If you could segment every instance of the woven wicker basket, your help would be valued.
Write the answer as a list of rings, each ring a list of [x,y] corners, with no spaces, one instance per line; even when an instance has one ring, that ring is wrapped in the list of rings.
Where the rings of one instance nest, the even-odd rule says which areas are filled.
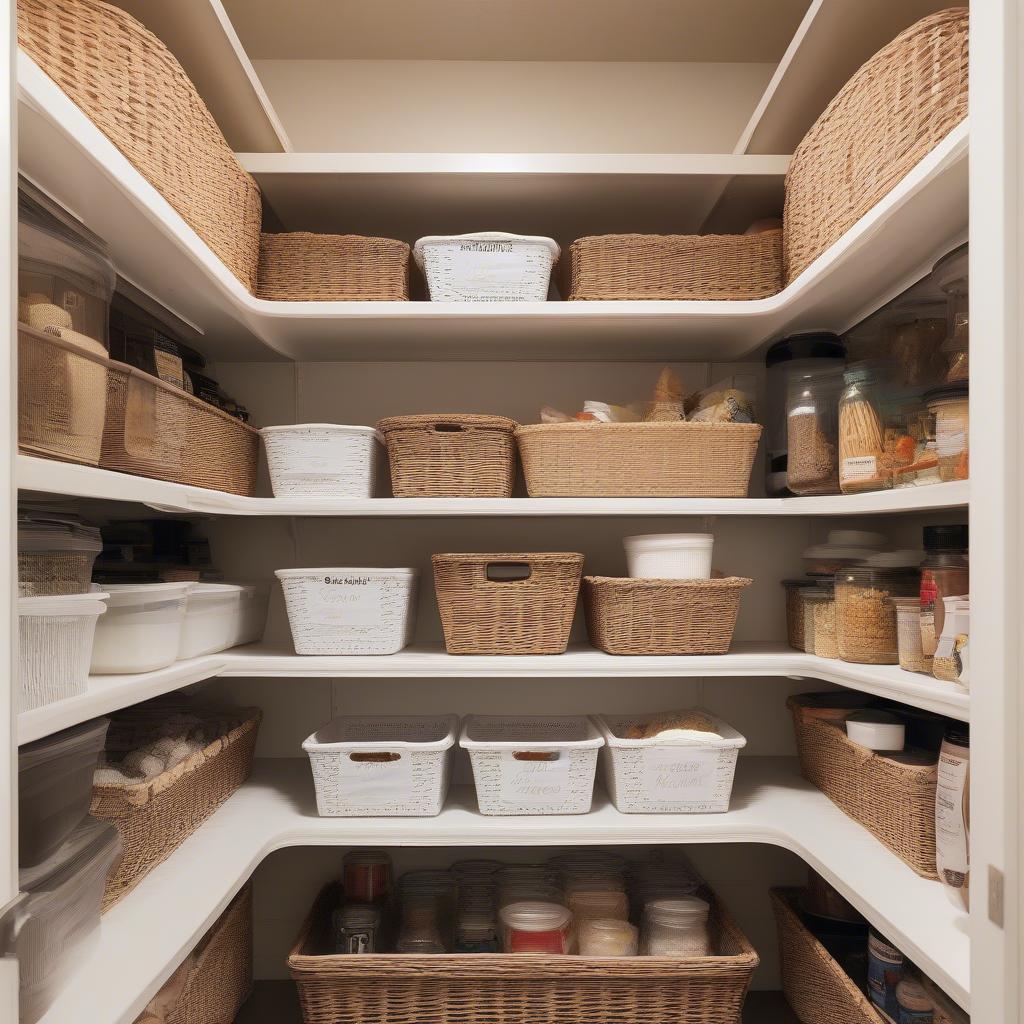
[[[305,1024],[439,1024],[446,1022],[487,1022],[491,1024],[672,1024],[739,1024],[742,1005],[759,957],[726,910],[714,902],[708,924],[719,955],[695,958],[542,956],[527,954],[397,955],[325,955],[331,910],[342,896],[333,885],[322,892],[302,928],[289,957],[290,972],[297,985]]]
[[[772,230],[748,235],[654,235],[632,234],[592,236],[575,240],[571,248],[571,300],[744,300],[764,298],[778,292],[782,286],[782,230]]]
[[[100,464],[103,468],[248,496],[255,494],[260,432],[252,427],[177,388],[132,366],[112,361],[108,363],[106,417]]]
[[[513,420],[499,416],[460,414],[428,414],[390,417],[380,421],[376,426],[384,437],[389,457],[393,493],[397,497],[510,497],[515,481],[515,446],[513,435],[517,425]]]
[[[255,290],[262,209],[259,187],[241,166],[185,72],[160,40],[124,11],[97,0],[18,0],[18,44],[92,120],[250,291]]]
[[[530,497],[601,497],[624,496],[665,497],[746,497],[752,468],[762,428],[757,424],[664,422],[615,424],[593,423],[540,424],[519,427],[515,432]]]
[[[135,784],[94,786],[90,813],[99,819],[114,822],[122,836],[124,853],[119,866],[108,876],[103,905],[105,911],[134,888],[154,868],[164,860],[248,779],[261,716],[259,709],[250,709],[244,722],[173,768],[152,779]]]
[[[928,16],[907,29],[863,65],[834,98],[797,147],[786,175],[784,222],[784,278],[788,284],[876,204],[966,116],[968,95],[968,9],[954,8]]]
[[[742,590],[751,583],[750,579],[733,577],[704,580],[655,580],[587,576],[583,586],[583,600],[588,632],[592,645],[607,653],[618,655],[691,655],[724,654],[729,650],[738,613]]]
[[[800,889],[773,889],[770,894],[777,926],[782,987],[787,1001],[802,1024],[880,1024],[881,1019],[857,986],[802,922],[797,909]]]
[[[19,324],[18,331],[18,448],[28,454],[94,466],[99,464],[105,419],[107,376],[107,360],[75,344]]]
[[[881,756],[851,741],[842,725],[808,714],[800,696],[791,696],[786,702],[793,715],[796,739],[802,774],[848,815],[862,825],[922,877],[936,878],[935,841],[935,796],[937,777],[937,765],[907,765]]]
[[[584,556],[578,553],[436,554],[432,556],[437,600],[444,633],[448,654],[563,654],[567,647],[579,589]]]
[[[385,238],[301,232],[262,234],[260,241],[259,265],[256,295],[261,299],[287,301],[407,301],[409,296],[408,284],[410,247],[407,243]]]

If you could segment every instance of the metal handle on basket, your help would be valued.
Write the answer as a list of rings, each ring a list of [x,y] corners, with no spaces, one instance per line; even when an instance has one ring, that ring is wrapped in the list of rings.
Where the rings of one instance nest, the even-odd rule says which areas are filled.
[[[556,750],[554,751],[513,751],[513,759],[518,761],[537,762],[554,762],[559,760],[563,756],[561,751]]]
[[[350,752],[349,757],[351,761],[359,763],[384,763],[397,761],[401,759],[401,753],[382,751],[380,752]]]
[[[528,580],[532,574],[532,568],[528,563],[518,562],[493,562],[486,565],[485,570],[488,581],[496,583],[507,583],[522,582]]]

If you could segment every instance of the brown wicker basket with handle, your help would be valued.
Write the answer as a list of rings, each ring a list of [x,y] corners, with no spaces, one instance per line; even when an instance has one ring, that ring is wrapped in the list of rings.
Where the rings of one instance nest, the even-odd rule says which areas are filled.
[[[656,235],[628,234],[593,236],[577,239],[571,247],[571,300],[744,300],[764,298],[778,292],[782,286],[782,230],[777,229],[748,235]]]
[[[432,556],[437,601],[448,654],[499,654],[503,655],[562,654],[567,648],[579,590],[584,556],[578,553],[526,553],[436,554]]]
[[[733,577],[702,580],[660,580],[587,576],[583,584],[583,601],[589,637],[592,644],[606,653],[618,655],[702,655],[727,653],[731,643],[743,589],[752,583],[750,579]]]
[[[861,991],[819,941],[803,924],[798,911],[798,900],[801,889],[773,889],[770,894],[777,927],[782,987],[787,1001],[802,1024],[880,1024],[882,1018],[877,1014]]]
[[[762,427],[756,424],[720,423],[646,423],[564,423],[521,426],[515,431],[528,492],[531,497],[746,497]]]
[[[386,238],[299,232],[262,234],[260,242],[259,266],[256,296],[263,299],[285,301],[407,301],[409,296],[408,284],[410,247],[407,243]]]
[[[862,825],[918,874],[928,878],[936,878],[935,823],[936,764],[906,764],[879,755],[849,739],[842,723],[824,719],[811,713],[800,695],[793,695],[786,700],[793,715],[796,742],[802,774],[848,815]]]
[[[510,497],[515,481],[515,421],[501,416],[466,414],[424,414],[391,417],[378,421],[377,428],[384,437],[388,452],[393,493],[397,497]]]
[[[712,900],[709,929],[719,955],[707,957],[591,957],[524,954],[405,955],[399,954],[327,955],[330,913],[342,897],[338,886],[329,886],[320,894],[289,955],[289,970],[298,988],[304,1024],[444,1024],[448,1022],[486,1022],[490,1024],[674,1024],[739,1024],[743,1002],[759,957],[723,906]]]
[[[866,62],[838,93],[797,147],[786,177],[784,223],[784,282],[790,283],[890,191],[923,158],[966,117],[968,96],[968,10],[962,7],[945,10],[919,20]]]
[[[180,65],[163,43],[126,12],[97,0],[18,0],[18,44],[104,133],[250,291],[255,290],[262,209],[260,191],[254,180],[243,170],[213,118]]]

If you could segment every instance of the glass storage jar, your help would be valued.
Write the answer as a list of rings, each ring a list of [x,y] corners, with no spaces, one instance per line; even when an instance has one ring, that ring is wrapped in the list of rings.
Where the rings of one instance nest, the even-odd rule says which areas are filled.
[[[334,911],[332,917],[334,952],[341,954],[370,954],[382,952],[381,936],[382,916],[380,907],[376,905],[347,904]]]
[[[443,934],[442,915],[438,898],[430,896],[410,896],[402,899],[401,910],[401,921],[395,946],[395,952],[406,954],[443,954],[449,950]]]
[[[837,574],[835,588],[837,643],[840,659],[851,663],[870,664],[899,664],[896,611],[890,599],[896,597],[911,597],[918,591],[919,571],[910,568],[863,565],[849,568]]]
[[[923,543],[926,554],[921,566],[919,597],[922,651],[925,662],[923,671],[931,673],[931,661],[944,625],[944,598],[967,595],[970,589],[969,562],[967,556],[970,532],[966,523],[926,526],[923,531]]]
[[[934,283],[947,295],[946,341],[943,346],[947,362],[946,381],[951,383],[967,381],[969,377],[969,295],[968,246],[964,245],[948,254],[936,263],[932,273]]]
[[[708,925],[709,903],[696,896],[677,899],[655,900],[645,904],[642,922],[641,955],[655,956],[700,957],[711,955],[711,943]]]
[[[837,645],[835,591],[834,581],[822,581],[816,586],[804,591],[805,617],[805,634],[807,629],[807,617],[813,618],[813,651],[808,647],[807,653],[812,653],[821,658],[835,659],[839,657]]]
[[[922,651],[921,638],[921,608],[919,595],[909,597],[897,597],[890,599],[895,608],[897,621],[898,663],[903,670],[912,672],[925,673],[929,670]]]
[[[794,374],[789,380],[787,396],[787,481],[789,490],[798,495],[839,494],[838,453],[838,404],[843,382],[842,373],[833,369]]]
[[[572,926],[572,914],[566,907],[558,904],[534,901],[513,903],[500,910],[503,950],[507,953],[526,953],[571,954],[576,950]]]
[[[806,590],[814,586],[814,581],[807,578],[782,580],[782,584],[785,590],[785,606],[787,630],[787,642],[790,648],[800,651],[805,651],[804,618],[804,608],[803,595]]]
[[[854,493],[888,488],[892,486],[891,472],[886,472],[884,467],[885,445],[885,430],[881,412],[881,384],[877,373],[871,366],[861,364],[844,371],[844,389],[840,398],[838,418],[839,442],[839,474],[840,486],[843,493]]]
[[[943,350],[947,332],[946,310],[942,302],[905,304],[896,307],[890,312],[886,332],[885,356],[893,362],[893,383],[898,389],[923,389],[944,382],[948,366],[946,354]]]
[[[969,476],[969,387],[966,381],[945,385],[927,392],[925,398],[929,411],[935,415],[935,433],[939,475],[941,481],[966,480]]]

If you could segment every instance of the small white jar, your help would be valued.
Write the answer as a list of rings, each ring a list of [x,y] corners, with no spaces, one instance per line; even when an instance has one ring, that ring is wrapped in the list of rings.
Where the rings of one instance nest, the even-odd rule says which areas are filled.
[[[629,577],[639,579],[678,579],[691,580],[710,579],[712,568],[713,535],[704,533],[685,534],[657,534],[632,536],[624,538]]]
[[[641,955],[653,956],[700,957],[711,955],[711,941],[708,927],[709,903],[695,895],[676,899],[653,900],[644,906]]]
[[[905,724],[897,715],[884,711],[867,710],[856,712],[846,718],[845,724],[848,738],[859,745],[873,751],[900,752],[905,748]]]

